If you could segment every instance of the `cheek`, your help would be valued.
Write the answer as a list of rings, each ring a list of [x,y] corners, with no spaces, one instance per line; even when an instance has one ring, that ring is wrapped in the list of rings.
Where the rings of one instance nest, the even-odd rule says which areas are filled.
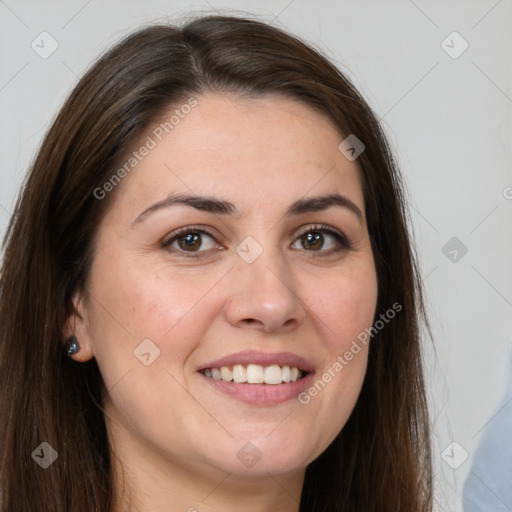
[[[366,372],[369,338],[366,333],[373,323],[377,300],[377,281],[373,260],[369,258],[365,263],[355,262],[323,280],[324,286],[310,286],[308,305],[312,313],[311,318],[317,318],[315,329],[322,342],[324,353],[323,364],[316,374],[316,379],[320,381],[311,395],[316,397],[317,391],[323,398],[317,401],[315,407],[319,407],[328,417],[334,430],[340,430],[357,399]],[[322,391],[325,385],[327,392]]]
[[[189,272],[157,268],[149,269],[118,258],[115,268],[109,267],[104,259],[98,258],[94,272],[91,277],[92,314],[89,319],[89,328],[92,335],[95,355],[99,361],[105,368],[107,376],[112,373],[116,375],[122,370],[140,363],[134,358],[134,353],[142,342],[149,339],[160,350],[159,363],[165,362],[175,366],[186,359],[212,321],[212,317],[219,306],[211,301],[223,276],[214,272]]]
[[[316,418],[322,418],[322,426],[316,433],[318,451],[325,449],[346,423],[357,401],[366,372],[368,352],[368,343],[361,342],[359,336],[372,326],[377,300],[377,281],[372,261],[364,266],[355,265],[329,278],[325,287],[314,287],[315,292],[311,291],[309,304],[314,317],[319,319],[315,327],[322,340],[325,358],[309,388],[299,396],[299,402],[304,405],[304,413]]]
[[[147,269],[142,265],[118,260],[116,268],[112,269],[98,261],[98,270],[94,276],[91,288],[105,310],[102,316],[110,324],[115,324],[129,333],[135,339],[151,334],[160,337],[179,324],[197,305],[205,294],[215,283],[215,276],[211,276],[189,273],[185,276],[183,272],[157,269]]]
[[[377,301],[377,281],[373,263],[369,261],[368,265],[349,267],[345,270],[337,273],[324,281],[324,286],[310,284],[308,305],[319,320],[318,329],[323,332],[328,351],[338,353],[346,348],[359,334],[372,325]]]

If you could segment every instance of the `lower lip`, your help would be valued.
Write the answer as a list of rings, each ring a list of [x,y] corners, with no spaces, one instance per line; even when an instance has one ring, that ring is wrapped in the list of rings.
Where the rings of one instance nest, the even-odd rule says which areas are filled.
[[[308,388],[315,372],[311,372],[298,381],[273,385],[265,384],[252,384],[228,382],[207,377],[200,373],[201,377],[206,380],[208,384],[218,391],[234,398],[250,404],[266,406],[279,404],[295,398],[302,392]]]

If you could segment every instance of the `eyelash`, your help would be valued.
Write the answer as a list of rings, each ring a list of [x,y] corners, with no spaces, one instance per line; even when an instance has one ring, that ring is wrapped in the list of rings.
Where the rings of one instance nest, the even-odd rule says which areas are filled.
[[[344,250],[352,250],[352,245],[346,236],[340,232],[326,225],[313,225],[298,233],[295,240],[297,240],[309,233],[319,233],[331,235],[338,243],[338,247],[327,250],[314,250],[310,251],[303,249],[307,252],[319,253],[323,256],[331,255]],[[162,243],[162,248],[170,249],[173,251],[178,252],[186,257],[199,257],[201,253],[207,251],[185,251],[179,248],[171,247],[171,244],[187,234],[204,234],[211,238],[215,241],[215,237],[210,233],[202,228],[191,226],[187,226],[177,230],[169,235]],[[315,255],[314,257],[319,257]]]

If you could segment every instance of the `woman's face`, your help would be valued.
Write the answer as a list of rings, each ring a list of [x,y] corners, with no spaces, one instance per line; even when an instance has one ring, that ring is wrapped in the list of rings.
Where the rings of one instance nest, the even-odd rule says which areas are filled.
[[[363,194],[356,161],[350,161],[337,149],[343,138],[325,116],[296,101],[279,97],[247,99],[215,94],[197,97],[197,106],[180,110],[179,122],[150,130],[141,140],[149,150],[137,151],[139,161],[115,188],[115,199],[97,233],[96,251],[84,294],[74,297],[83,319],[74,318],[74,331],[83,349],[73,358],[82,361],[95,356],[105,382],[107,424],[117,449],[128,457],[144,459],[145,468],[163,464],[181,471],[262,475],[301,471],[331,443],[348,419],[360,392],[367,364],[367,347],[361,344],[349,360],[344,356],[362,331],[372,325],[377,299],[376,273],[365,218]]]

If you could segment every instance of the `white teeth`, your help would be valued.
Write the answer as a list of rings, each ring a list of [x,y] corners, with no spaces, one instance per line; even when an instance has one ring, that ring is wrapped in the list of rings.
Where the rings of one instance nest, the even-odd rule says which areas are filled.
[[[254,384],[259,383],[263,383],[263,367],[259,365],[251,364],[250,363],[247,367],[247,383]]]
[[[227,382],[231,381],[233,376],[233,372],[227,367],[221,367],[220,371],[221,371],[222,380],[227,381]]]
[[[236,383],[244,383],[247,381],[247,377],[245,368],[241,365],[234,365],[233,368],[233,381]]]
[[[274,365],[264,368],[264,382],[267,384],[280,384],[282,381],[282,371],[279,365]]]
[[[273,365],[265,367],[255,364],[249,364],[246,366],[238,364],[231,367],[225,366],[218,368],[205,369],[203,373],[206,377],[210,377],[216,380],[222,380],[226,382],[257,384],[263,383],[273,385],[284,383],[294,382],[300,379],[302,375],[302,371],[296,367]]]

